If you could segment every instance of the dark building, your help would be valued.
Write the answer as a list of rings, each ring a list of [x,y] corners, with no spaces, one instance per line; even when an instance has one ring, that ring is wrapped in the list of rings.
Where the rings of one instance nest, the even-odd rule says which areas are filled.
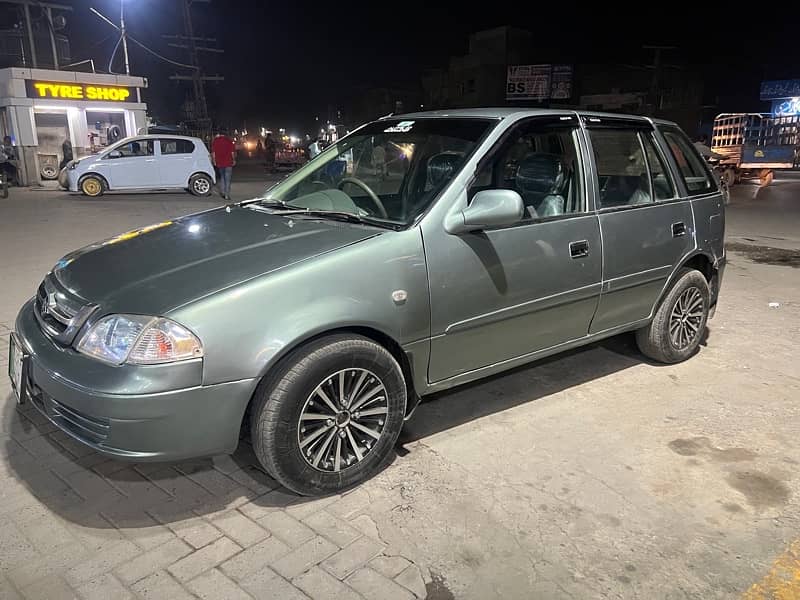
[[[532,34],[527,31],[511,27],[501,27],[472,34],[469,39],[469,50],[466,55],[451,57],[448,68],[429,69],[423,76],[424,106],[431,109],[449,107],[461,108],[478,106],[501,105],[506,104],[506,88],[507,66],[530,63],[532,52]]]
[[[451,57],[448,67],[431,69],[422,75],[425,108],[458,108],[483,106],[558,107],[651,115],[676,121],[692,134],[696,131],[702,118],[703,79],[697,70],[684,65],[663,64],[661,60],[653,60],[654,65],[571,63],[551,50],[536,50],[533,35],[527,31],[511,27],[501,27],[472,34],[469,39],[469,50],[466,55]],[[646,56],[653,51],[638,47],[638,53]]]
[[[703,86],[701,74],[690,66],[662,66],[658,68],[650,66],[594,64],[584,64],[576,67],[576,106],[584,109],[608,112],[618,112],[648,115],[675,121],[691,135],[697,132],[703,116]]]

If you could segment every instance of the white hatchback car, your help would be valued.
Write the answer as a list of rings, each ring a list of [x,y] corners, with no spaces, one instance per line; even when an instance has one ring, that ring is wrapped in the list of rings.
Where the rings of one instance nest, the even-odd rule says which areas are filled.
[[[170,135],[144,135],[126,138],[108,147],[98,154],[72,161],[60,172],[59,181],[62,186],[73,192],[80,192],[87,196],[94,197],[102,195],[105,191],[130,190],[154,190],[183,189],[199,196],[209,195],[215,183],[215,173],[208,150],[199,138]]]

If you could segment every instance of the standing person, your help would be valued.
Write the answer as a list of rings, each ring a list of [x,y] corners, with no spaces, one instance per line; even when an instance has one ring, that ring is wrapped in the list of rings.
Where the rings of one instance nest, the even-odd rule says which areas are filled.
[[[0,169],[6,176],[6,183],[9,184],[13,183],[17,184],[17,177],[18,171],[15,163],[17,158],[16,153],[16,148],[14,147],[10,136],[4,136],[2,147],[0,147]]]
[[[236,163],[236,150],[234,141],[225,132],[221,130],[211,143],[211,151],[212,163],[219,171],[219,181],[220,193],[225,200],[230,200],[230,194],[232,174],[233,168]]]
[[[308,147],[308,156],[310,160],[316,157],[322,150],[320,138],[316,138]]]
[[[73,149],[70,139],[66,139],[62,145],[62,150],[63,158],[59,166],[59,171],[66,167],[74,158]]]
[[[265,141],[266,167],[268,172],[274,172],[275,166],[276,148],[276,144],[273,138],[271,133],[267,133]]]
[[[386,161],[386,153],[383,145],[376,145],[372,152],[372,161],[376,176],[380,179],[384,179],[388,173]]]

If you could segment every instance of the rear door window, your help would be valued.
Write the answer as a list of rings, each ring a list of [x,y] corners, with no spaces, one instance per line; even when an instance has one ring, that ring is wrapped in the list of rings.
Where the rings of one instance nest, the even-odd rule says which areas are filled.
[[[653,188],[653,193],[657,201],[671,200],[675,196],[673,184],[667,167],[661,154],[656,147],[652,135],[642,132],[640,134],[644,147]]]
[[[717,191],[717,186],[705,162],[683,132],[675,128],[666,128],[660,128],[678,168],[679,174],[683,179],[690,196]]]
[[[194,144],[188,140],[178,139],[160,139],[161,155],[190,154],[194,152]]]
[[[589,129],[589,135],[595,160],[599,186],[598,208],[602,209],[644,204],[652,202],[651,185],[643,147],[637,129],[607,128]]]

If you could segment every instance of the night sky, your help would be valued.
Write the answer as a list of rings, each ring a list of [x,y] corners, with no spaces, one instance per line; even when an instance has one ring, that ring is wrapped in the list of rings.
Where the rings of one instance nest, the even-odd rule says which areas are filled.
[[[225,83],[208,85],[209,99],[216,116],[237,127],[244,119],[251,128],[262,124],[299,130],[315,115],[325,118],[329,107],[343,102],[357,85],[418,88],[422,68],[446,65],[449,55],[466,53],[469,33],[501,25],[511,25],[533,31],[541,61],[647,63],[652,60],[652,54],[641,49],[641,44],[668,44],[680,47],[665,56],[665,62],[699,64],[705,73],[706,102],[718,104],[720,111],[764,110],[768,106],[758,101],[759,80],[800,77],[796,53],[795,17],[747,17],[714,4],[681,9],[674,4],[640,4],[636,9],[608,8],[595,14],[573,7],[559,11],[533,2],[525,13],[514,3],[487,3],[484,10],[471,9],[467,3],[435,2],[324,2],[260,0],[214,0],[209,4],[195,4],[195,35],[217,37],[225,55],[210,55],[205,73],[225,75]],[[72,0],[75,11],[69,21],[74,60],[93,57],[99,69],[105,70],[116,39],[114,31],[87,11],[93,5],[117,22],[119,15],[119,0]],[[162,33],[183,33],[178,0],[125,0],[127,24],[130,34],[169,57],[184,63],[187,55],[166,45]],[[132,72],[150,78],[150,89],[144,94],[152,113],[162,121],[175,120],[186,89],[166,78],[176,70],[131,45]],[[121,51],[114,70],[122,71]],[[663,15],[647,17],[657,9]]]

